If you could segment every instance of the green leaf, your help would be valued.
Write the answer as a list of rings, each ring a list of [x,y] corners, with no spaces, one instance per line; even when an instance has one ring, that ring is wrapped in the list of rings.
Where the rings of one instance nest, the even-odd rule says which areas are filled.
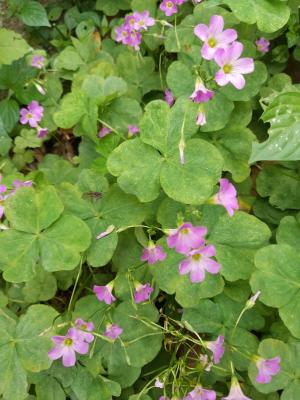
[[[208,102],[203,105],[203,107],[206,117],[207,123],[201,127],[201,132],[209,132],[222,129],[228,123],[234,107],[234,103],[221,93],[216,93],[214,97]]]
[[[45,378],[36,383],[35,387],[36,397],[37,395],[37,400],[65,400],[66,398],[65,393],[63,389],[60,384],[55,378],[48,375],[48,376],[43,377]]]
[[[84,96],[79,92],[71,92],[64,96],[61,104],[59,112],[54,113],[53,118],[56,125],[62,128],[67,129],[72,127],[79,122],[81,118],[85,115],[86,111],[86,105],[84,100]]]
[[[252,148],[252,143],[254,135],[252,133],[249,129],[239,126],[229,126],[213,134],[213,142],[220,152],[224,160],[224,165],[223,170],[231,172],[233,179],[237,182],[242,182],[250,175],[250,169],[248,161],[250,157]]]
[[[298,248],[299,248],[300,244],[300,214],[295,215],[297,216],[287,216],[281,219],[280,224],[277,231],[276,236],[278,244],[287,244],[293,247]]]
[[[300,132],[300,93],[296,92],[292,92],[288,93],[283,93],[278,95],[266,109],[262,116],[262,121],[271,125],[268,132],[270,137],[265,142],[253,144],[253,149],[250,162],[254,162],[260,160],[282,160],[286,161],[291,160],[299,160],[300,156],[300,148],[299,144]]]
[[[41,301],[45,301],[49,300],[54,297],[57,289],[56,279],[52,274],[48,273],[41,268],[37,268],[35,277],[31,280],[25,283],[25,285],[22,291],[25,301],[31,303],[35,303]]]
[[[260,300],[268,306],[279,308],[279,314],[284,323],[290,331],[296,337],[300,338],[300,309],[299,311],[300,297],[299,289],[300,281],[300,274],[299,270],[300,258],[298,250],[288,245],[274,245],[266,247],[258,251],[255,258],[255,264],[257,269],[252,276],[251,281],[251,287],[254,292],[261,290]]]
[[[0,155],[5,156],[7,155],[11,147],[12,139],[9,137],[7,132],[4,126],[4,123],[1,117],[0,118]]]
[[[51,307],[44,305],[33,305],[27,310],[26,314],[21,317],[18,324],[11,318],[7,314],[3,313],[0,319],[1,344],[0,349],[0,358],[1,362],[0,369],[0,394],[2,394],[5,400],[15,399],[16,400],[23,400],[27,394],[27,382],[26,378],[27,372],[37,372],[49,368],[51,363],[47,355],[51,343],[49,339],[52,333],[51,327],[54,319],[58,313]]]
[[[50,23],[49,23],[46,11],[43,5],[38,2],[39,1],[30,0],[26,0],[23,6],[20,11],[19,9],[17,16],[18,15],[21,20],[25,25],[32,26],[45,26],[50,27]]]
[[[254,256],[257,249],[267,244],[271,234],[268,226],[255,217],[243,212],[236,212],[232,218],[227,215],[221,217],[213,229],[209,237],[209,241],[215,245],[217,252],[216,258],[222,266],[221,273],[227,280],[232,281],[240,279],[248,279],[251,275],[254,269]]]
[[[194,89],[195,85],[195,77],[193,77],[192,73],[189,67],[182,62],[178,61],[175,61],[169,66],[166,79],[168,86],[171,90],[175,97],[183,96],[183,95],[187,96],[191,95]],[[179,76],[185,79],[178,79]]]
[[[77,71],[80,66],[84,65],[84,62],[74,47],[70,46],[68,46],[60,52],[54,61],[54,67],[58,69],[65,69],[71,71]]]
[[[24,56],[30,49],[29,45],[25,41],[20,34],[4,28],[0,28],[0,64],[10,64],[14,61]]]
[[[96,10],[98,10],[103,11],[106,15],[111,16],[113,16],[117,14],[119,10],[126,10],[130,9],[130,0],[118,0],[113,2],[113,3],[109,0],[97,0],[96,5]]]
[[[282,1],[278,0],[238,0],[240,1],[232,0],[224,0],[224,3],[228,5],[232,10],[237,18],[241,21],[251,24],[256,22],[260,31],[269,33],[274,32],[278,30],[284,26],[287,22],[290,15],[290,11],[289,6]]]
[[[15,126],[19,119],[19,108],[17,103],[15,100],[7,98],[7,99],[2,100],[0,103],[0,113],[4,126],[4,127],[7,132],[11,132]]]

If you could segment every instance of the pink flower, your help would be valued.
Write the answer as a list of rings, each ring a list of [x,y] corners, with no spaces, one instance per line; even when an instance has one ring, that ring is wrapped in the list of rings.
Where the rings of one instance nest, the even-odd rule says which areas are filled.
[[[81,319],[76,319],[75,323],[75,327],[77,331],[78,337],[83,341],[90,343],[94,340],[94,337],[92,333],[89,332],[92,332],[94,329],[94,324],[91,322],[86,322]]]
[[[146,10],[141,13],[135,12],[134,11],[133,16],[135,21],[133,27],[134,29],[138,31],[143,30],[148,30],[148,27],[153,26],[155,23],[155,19],[151,17],[148,10]]]
[[[230,392],[228,396],[224,397],[222,397],[222,400],[251,400],[250,398],[244,395],[241,389],[238,381],[236,377],[234,375],[232,378]]]
[[[38,127],[37,133],[37,137],[39,138],[43,138],[48,135],[48,129],[46,128]]]
[[[171,91],[172,90],[166,89],[164,93],[164,98],[166,102],[167,102],[170,107],[173,105],[175,100],[173,95]]]
[[[205,103],[209,101],[214,96],[214,92],[210,90],[205,87],[202,81],[198,80],[197,80],[194,91],[190,97],[195,103]]]
[[[235,210],[238,210],[238,206],[237,193],[235,187],[231,184],[229,180],[225,178],[221,178],[219,182],[220,186],[219,192],[213,197],[213,203],[221,205],[225,207],[229,215],[233,217]]]
[[[38,102],[34,100],[29,104],[27,108],[22,108],[20,111],[20,122],[21,124],[25,124],[29,123],[30,127],[34,127],[34,128],[38,126],[38,121],[39,123],[43,116],[44,108],[40,106]]]
[[[112,133],[112,130],[109,128],[105,126],[103,126],[98,133],[97,137],[98,136],[100,138],[102,138],[106,136],[107,135]]]
[[[272,378],[272,376],[274,376],[278,374],[280,370],[280,366],[281,358],[279,357],[275,357],[271,359],[264,359],[260,357],[259,358],[256,363],[256,365],[258,369],[258,375],[256,376],[256,380],[258,383],[265,384],[271,382]]]
[[[211,258],[217,254],[213,245],[208,245],[198,249],[192,250],[188,253],[188,257],[181,262],[179,266],[179,274],[184,275],[190,273],[190,279],[192,283],[202,282],[205,278],[205,271],[206,271],[212,274],[216,274],[221,270],[221,265]]]
[[[183,398],[183,400],[216,400],[216,395],[215,391],[211,390],[204,389],[200,386],[196,386],[194,390],[189,393],[188,395]]]
[[[218,364],[223,356],[225,351],[223,344],[224,344],[224,336],[220,335],[215,341],[207,342],[206,345],[208,349],[212,351],[214,364]]]
[[[137,134],[138,132],[139,134],[140,129],[135,125],[129,124],[128,127],[128,137],[131,137]]]
[[[196,124],[200,126],[204,126],[205,125],[207,121],[206,120],[206,115],[204,111],[205,110],[200,110],[197,115]]]
[[[197,248],[205,243],[204,237],[207,233],[207,229],[203,226],[198,226],[194,227],[190,222],[182,224],[178,229],[169,229],[169,235],[167,239],[167,243],[170,248],[174,248],[179,253],[185,254],[189,252],[192,248]]]
[[[36,67],[34,68],[42,69],[44,66],[44,62],[45,60],[43,56],[39,55],[33,55],[31,62],[31,66]]]
[[[262,53],[267,53],[269,50],[270,42],[266,39],[263,37],[262,37],[255,41],[257,48],[257,50]]]
[[[154,386],[157,388],[162,388],[164,387],[164,383],[157,377],[155,381]]]
[[[122,333],[123,331],[124,330],[117,325],[115,324],[108,324],[106,327],[106,331],[104,332],[104,336],[108,337],[113,340],[116,340]]]
[[[220,49],[216,52],[215,57],[215,61],[221,68],[216,74],[215,79],[219,86],[226,86],[229,82],[233,84],[237,89],[241,90],[245,85],[245,80],[242,74],[248,74],[254,72],[254,63],[252,58],[239,58],[243,51],[243,44],[239,42],[235,42],[230,46],[226,49]]]
[[[166,16],[170,16],[178,12],[176,5],[177,7],[177,3],[178,4],[176,0],[163,0],[159,8],[164,12]]]
[[[113,284],[111,283],[104,286],[100,286],[94,285],[93,290],[93,291],[96,295],[99,301],[103,301],[108,305],[113,303],[116,299],[112,294]]]
[[[2,203],[4,202],[4,198],[1,194],[0,197],[0,218],[1,220],[4,214],[4,207]]]
[[[75,365],[76,361],[76,352],[80,354],[85,354],[88,352],[89,346],[86,342],[81,339],[78,335],[77,329],[71,327],[68,331],[66,336],[53,336],[51,339],[55,345],[48,353],[48,357],[52,360],[56,360],[62,357],[62,363],[64,367],[70,367]]]
[[[0,193],[3,193],[7,191],[7,187],[4,185],[0,184]],[[0,175],[0,183],[2,180],[2,175]]]
[[[162,261],[166,258],[166,254],[164,252],[162,247],[154,244],[153,242],[149,242],[148,247],[146,248],[144,248],[143,253],[141,257],[141,261],[148,261],[148,264],[154,264],[158,261]]]
[[[204,24],[199,24],[195,27],[194,31],[195,35],[201,39],[204,43],[204,44],[201,50],[201,54],[204,59],[210,60],[214,58],[217,50],[227,48],[228,45],[237,39],[237,34],[236,30],[232,29],[227,29],[223,31],[224,25],[224,20],[222,16],[217,15],[213,15],[210,20],[209,27]]]
[[[126,24],[125,24],[118,27],[115,29],[116,37],[116,41],[118,42],[122,42],[122,43],[127,45],[130,36],[131,30]],[[134,18],[132,18],[133,24],[134,22]]]
[[[137,283],[135,287],[136,289],[134,293],[134,300],[136,304],[138,304],[145,301],[148,301],[151,293],[152,293],[154,289],[151,287],[149,283],[143,284]]]

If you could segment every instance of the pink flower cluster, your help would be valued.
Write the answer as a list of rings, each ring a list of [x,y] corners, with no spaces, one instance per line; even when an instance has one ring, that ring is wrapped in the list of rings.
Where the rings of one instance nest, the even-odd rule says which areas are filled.
[[[6,185],[0,184],[0,219],[3,217],[4,213],[4,204],[7,199],[8,198],[13,195],[14,195],[17,190],[21,187],[31,187],[32,185],[32,181],[30,180],[24,182],[17,179],[12,182],[13,187],[10,192],[6,192],[8,191]],[[0,174],[0,182],[2,181],[2,177]]]
[[[150,17],[149,11],[146,10],[141,13],[135,11],[134,13],[127,16],[125,18],[124,24],[120,26],[115,29],[116,37],[116,41],[132,47],[136,50],[139,50],[142,39],[142,34],[140,33],[144,30],[147,31],[149,26],[154,26],[155,22],[154,18]]]
[[[181,5],[187,1],[188,0],[163,0],[159,8],[164,12],[166,16],[170,16],[178,12],[177,6]]]
[[[33,100],[27,107],[28,108],[21,108],[20,113],[20,123],[24,125],[28,123],[30,127],[35,128],[37,128],[37,135],[40,139],[41,138],[45,137],[48,133],[48,129],[47,128],[43,128],[39,126],[39,123],[43,117],[44,109],[37,101]]]
[[[233,217],[235,210],[238,210],[239,206],[238,207],[237,193],[235,187],[231,184],[229,180],[225,178],[221,178],[219,182],[220,186],[218,193],[212,198],[212,202],[215,204],[221,205],[225,207],[229,215]]]
[[[244,74],[248,74],[254,71],[254,63],[252,58],[240,58],[244,48],[242,43],[236,41],[237,37],[237,32],[233,29],[229,29],[223,30],[224,26],[224,20],[222,16],[217,15],[213,15],[208,26],[204,24],[198,24],[194,30],[195,35],[204,42],[201,51],[202,57],[207,60],[214,60],[221,69],[215,74],[215,80],[219,86],[224,86],[230,83],[240,90],[245,86]]]

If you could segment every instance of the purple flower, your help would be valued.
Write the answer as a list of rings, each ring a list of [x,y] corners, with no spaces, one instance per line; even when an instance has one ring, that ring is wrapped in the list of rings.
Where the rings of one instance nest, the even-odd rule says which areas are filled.
[[[228,396],[224,397],[222,397],[222,400],[251,400],[250,398],[244,395],[242,391],[238,381],[236,377],[234,375],[232,378],[230,392]]]
[[[223,344],[224,344],[224,336],[220,335],[215,341],[211,341],[206,343],[207,348],[212,351],[214,364],[218,364],[223,356],[225,351]]]
[[[78,337],[83,341],[90,343],[94,340],[94,337],[92,333],[88,333],[91,332],[94,330],[94,324],[91,322],[86,322],[81,319],[76,319],[75,323],[75,327],[77,331]]]
[[[6,197],[8,197],[14,194],[17,190],[18,189],[22,187],[32,187],[32,182],[31,180],[25,181],[24,182],[18,179],[17,179],[12,182],[13,188],[11,191]]]
[[[144,248],[143,253],[141,257],[141,261],[147,261],[149,265],[154,264],[158,261],[162,261],[166,258],[166,254],[164,252],[162,247],[158,245],[155,245],[152,241],[148,243],[148,247]]]
[[[48,129],[46,128],[38,127],[37,133],[37,137],[39,138],[43,138],[48,135]]]
[[[148,10],[146,10],[141,13],[135,12],[134,11],[133,16],[135,21],[133,27],[134,29],[138,31],[143,30],[148,30],[148,27],[153,26],[155,23],[155,19],[151,17]]]
[[[202,81],[198,80],[197,80],[194,91],[190,97],[195,103],[205,103],[209,101],[214,95],[214,92],[210,90],[205,87]]]
[[[53,336],[51,339],[55,345],[55,347],[51,349],[48,353],[48,357],[52,360],[56,360],[62,357],[62,363],[64,367],[70,367],[75,365],[76,361],[76,352],[80,354],[85,354],[88,352],[89,346],[86,342],[81,339],[78,335],[77,329],[71,327],[68,331],[66,336]]]
[[[106,136],[107,135],[112,133],[112,130],[109,128],[105,126],[103,126],[98,133],[97,137],[98,136],[100,138],[102,138]]]
[[[272,378],[272,376],[274,376],[278,374],[280,370],[280,366],[281,358],[279,357],[275,357],[271,359],[264,359],[260,357],[259,358],[256,362],[256,365],[258,369],[258,375],[256,376],[256,380],[258,383],[265,384],[271,382]]]
[[[179,266],[179,274],[184,275],[190,273],[190,279],[192,283],[202,282],[205,278],[205,271],[206,271],[212,274],[216,274],[220,271],[221,265],[211,258],[216,255],[215,247],[212,245],[208,245],[198,249],[192,250],[188,253],[188,257],[181,262]]]
[[[108,324],[104,333],[104,337],[105,336],[113,340],[116,340],[122,333],[123,331],[124,330],[117,325],[115,324]]]
[[[107,304],[112,304],[116,299],[112,294],[113,284],[111,283],[104,286],[100,286],[94,285],[93,290],[93,291],[96,295],[99,301],[103,301]]]
[[[225,178],[221,178],[219,182],[220,186],[219,192],[213,197],[213,202],[220,205],[224,206],[230,216],[233,216],[235,210],[238,210],[238,206],[237,193],[235,187],[231,184],[229,180]]]
[[[166,16],[170,16],[176,13],[177,13],[177,4],[178,4],[176,0],[163,0],[159,8],[164,12]]]
[[[200,386],[196,386],[194,390],[189,393],[188,395],[183,398],[183,400],[216,400],[216,395],[215,391],[211,390],[204,389]]]
[[[170,400],[169,397],[164,396],[160,396],[159,400]]]
[[[3,193],[7,191],[7,187],[4,185],[0,184],[0,193]],[[0,175],[0,183],[2,180],[2,175]]]
[[[112,233],[115,228],[115,226],[113,225],[109,225],[106,230],[102,232],[96,236],[96,240],[98,240],[109,235],[111,233]]]
[[[43,116],[44,109],[37,101],[33,100],[28,106],[27,108],[22,108],[20,111],[20,122],[21,124],[25,124],[29,123],[30,127],[34,128],[38,126],[38,121],[39,123]]]
[[[219,86],[226,86],[229,82],[233,84],[238,90],[242,89],[245,85],[245,80],[242,74],[248,74],[254,72],[254,63],[252,58],[238,58],[241,56],[243,49],[243,44],[239,42],[235,42],[225,50],[224,49],[220,49],[216,52],[215,57],[215,61],[221,68],[216,74],[215,79]]]
[[[31,66],[36,68],[41,69],[44,67],[44,62],[45,60],[43,56],[39,55],[33,55],[31,62]]]
[[[262,53],[267,53],[269,50],[270,42],[266,39],[263,37],[262,37],[255,41],[257,48],[257,50]]]
[[[154,289],[151,287],[149,283],[143,284],[138,283],[135,285],[134,300],[136,304],[138,304],[145,301],[148,301],[151,293],[152,293]]]
[[[227,29],[223,31],[224,25],[224,20],[222,16],[217,15],[213,15],[210,20],[209,26],[203,24],[199,24],[195,27],[194,31],[195,35],[201,39],[204,43],[204,44],[201,50],[201,54],[204,59],[210,60],[214,58],[217,50],[227,48],[228,45],[233,42],[237,39],[237,34],[236,30],[232,29]]]
[[[128,137],[131,137],[137,134],[138,132],[139,134],[140,129],[135,125],[129,124],[128,127]]]
[[[206,115],[204,111],[205,110],[200,110],[197,115],[196,124],[200,126],[204,126],[206,123]]]
[[[170,248],[175,248],[177,252],[182,254],[186,254],[192,249],[204,245],[205,241],[204,237],[207,233],[206,227],[202,226],[198,226],[194,227],[191,223],[188,222],[183,224],[178,228],[169,230],[169,235],[167,239],[167,243]]]
[[[128,39],[130,36],[131,30],[128,26],[124,24],[119,27],[118,26],[115,30],[116,36],[116,41],[118,42],[122,42],[122,43],[127,45],[128,43]],[[133,21],[135,20],[133,19],[132,19]]]
[[[4,214],[4,207],[2,203],[4,202],[4,198],[1,194],[0,197],[0,218],[1,220]]]
[[[164,387],[164,383],[157,377],[155,381],[154,386],[157,388],[162,388]]]
[[[170,107],[174,104],[175,100],[175,99],[171,91],[172,90],[166,89],[164,92],[164,98],[166,102],[167,102]]]

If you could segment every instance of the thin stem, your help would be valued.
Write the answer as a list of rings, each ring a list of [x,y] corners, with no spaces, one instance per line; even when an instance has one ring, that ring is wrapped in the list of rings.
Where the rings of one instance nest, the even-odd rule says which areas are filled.
[[[76,278],[74,286],[72,292],[68,307],[67,312],[68,313],[70,313],[74,296],[78,283],[80,277],[82,272],[82,264],[83,260],[81,256],[79,270]]]

